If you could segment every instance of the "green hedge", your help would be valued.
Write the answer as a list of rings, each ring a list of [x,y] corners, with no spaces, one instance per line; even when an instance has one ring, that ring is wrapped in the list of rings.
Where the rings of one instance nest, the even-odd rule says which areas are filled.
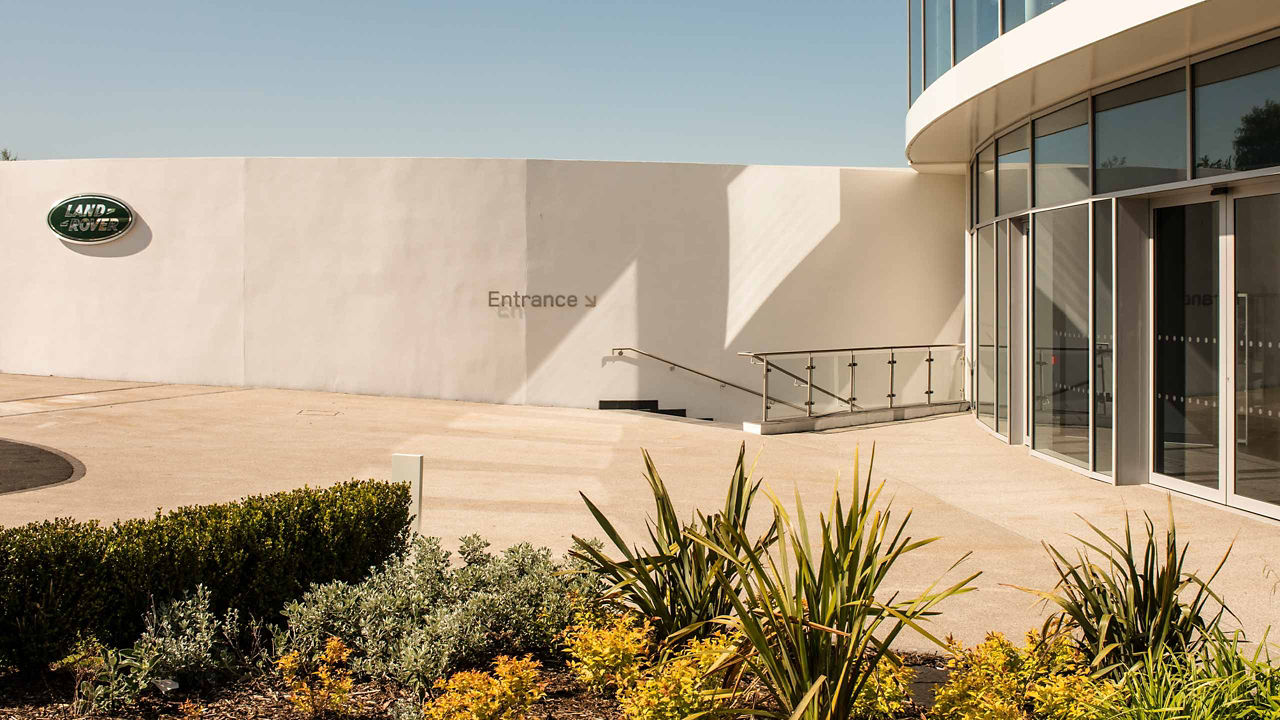
[[[409,531],[409,489],[404,485],[370,481],[353,481],[322,489],[304,489],[248,498],[232,503],[181,508],[146,520],[119,521],[109,526],[63,519],[0,529],[0,663],[33,669],[66,656],[80,638],[91,636],[114,646],[128,645],[141,633],[143,615],[153,601],[174,600],[200,583],[210,589],[216,610],[235,608],[243,615],[275,621],[286,602],[301,596],[312,583],[356,580],[406,548]]]

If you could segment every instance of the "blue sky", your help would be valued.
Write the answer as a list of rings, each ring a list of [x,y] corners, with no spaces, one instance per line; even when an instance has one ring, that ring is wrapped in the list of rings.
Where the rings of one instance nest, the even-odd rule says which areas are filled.
[[[456,2],[239,2],[36,2],[1,0],[5,30],[0,52],[0,142],[25,158],[195,156],[470,156],[789,164],[902,166],[905,104],[905,3],[893,0],[763,2],[706,0],[460,0]]]

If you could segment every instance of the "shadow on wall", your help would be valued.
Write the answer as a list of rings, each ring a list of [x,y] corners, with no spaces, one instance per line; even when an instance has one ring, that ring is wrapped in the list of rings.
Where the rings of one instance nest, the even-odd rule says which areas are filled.
[[[79,254],[92,257],[109,258],[127,257],[140,253],[150,246],[152,239],[152,231],[145,219],[135,215],[134,224],[125,235],[115,240],[99,244],[81,244],[62,240],[62,244],[70,250]]]
[[[760,371],[737,352],[960,341],[962,335],[964,270],[962,179],[894,170],[552,162],[530,161],[528,183],[528,279],[530,292],[563,292],[575,287],[598,297],[597,307],[587,313],[530,313],[526,323],[527,403],[592,406],[600,399],[659,400],[664,407],[687,407],[691,416],[733,421],[759,417],[759,398],[645,359],[609,357],[611,346],[632,346],[749,388],[760,386]]]

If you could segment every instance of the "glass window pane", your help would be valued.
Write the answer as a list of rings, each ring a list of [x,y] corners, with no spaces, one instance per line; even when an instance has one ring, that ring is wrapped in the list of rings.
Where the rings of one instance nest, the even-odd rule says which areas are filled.
[[[995,324],[996,293],[995,266],[995,226],[989,225],[978,230],[975,256],[977,287],[975,314],[976,338],[978,361],[976,384],[977,412],[980,419],[995,430],[995,417],[994,413],[996,377],[995,362],[996,329]]]
[[[926,88],[951,67],[951,33],[950,0],[924,0],[925,6],[925,44],[925,84]]]
[[[1066,0],[1005,0],[1004,21],[1006,32],[1022,24],[1027,20],[1032,18],[1055,6],[1062,4]]]
[[[1088,432],[1090,400],[1089,387],[1091,371],[1089,345],[1089,213],[1087,204],[1038,213],[1034,218],[1033,251],[1034,289],[1032,335],[1033,447],[1079,465],[1087,466],[1089,455]]]
[[[1236,350],[1236,495],[1271,503],[1280,503],[1280,343],[1274,342],[1280,335],[1280,254],[1276,250],[1280,245],[1280,194],[1238,199],[1235,204]]]
[[[1218,393],[1219,373],[1218,350],[1218,207],[1216,202],[1156,209],[1154,238],[1155,428],[1154,471],[1213,489],[1218,488]]]
[[[957,63],[995,39],[998,32],[998,20],[999,4],[998,0],[955,0],[955,55]]]
[[[1099,95],[1095,99],[1095,193],[1102,193],[1185,180],[1187,159],[1187,115],[1184,71],[1178,70]]]
[[[922,0],[909,0],[909,29],[910,99],[913,104],[923,89],[923,51],[921,7]]]
[[[1094,392],[1095,450],[1095,471],[1109,475],[1112,471],[1112,443],[1114,410],[1112,321],[1113,313],[1112,266],[1112,200],[1094,203],[1094,347],[1095,359],[1093,365],[1096,369]]]
[[[1026,8],[1024,3],[1017,0],[1006,0],[1004,7],[1004,32],[1007,32],[1019,26],[1025,22],[1027,18]]]
[[[1035,179],[1035,203],[1037,207],[1053,206],[1083,200],[1089,196],[1089,150],[1088,101],[1083,101],[1034,121]]]
[[[1195,85],[1195,117],[1196,177],[1203,177],[1280,165],[1280,38],[1198,64],[1193,69]]]
[[[967,182],[968,182],[967,213],[967,226],[971,228],[977,225],[977,168],[976,161],[969,163]]]
[[[1009,262],[1008,247],[1008,229],[1006,221],[997,224],[996,247],[996,288],[995,292],[996,336],[996,431],[1006,435],[1009,431],[1009,401],[1007,388],[1009,373],[1008,279]]]
[[[978,154],[977,167],[977,201],[978,223],[985,222],[995,217],[995,148],[992,144]]]
[[[998,139],[996,145],[997,186],[998,198],[996,212],[998,216],[1025,210],[1029,207],[1028,188],[1030,161],[1029,136],[1029,128],[1024,126]]]

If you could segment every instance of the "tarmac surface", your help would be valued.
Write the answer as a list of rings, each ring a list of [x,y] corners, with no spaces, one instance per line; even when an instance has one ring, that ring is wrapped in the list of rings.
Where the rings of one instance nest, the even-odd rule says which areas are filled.
[[[883,481],[897,521],[910,509],[909,536],[942,538],[895,564],[886,589],[917,593],[944,575],[954,581],[980,569],[975,591],[944,603],[929,631],[973,644],[993,629],[1019,638],[1048,612],[1022,588],[1050,589],[1057,578],[1041,542],[1069,550],[1091,534],[1081,516],[1108,532],[1122,532],[1126,513],[1140,524],[1144,510],[1163,528],[1171,497],[1181,540],[1190,542],[1188,567],[1210,573],[1234,541],[1230,558],[1215,584],[1252,638],[1279,620],[1280,523],[1144,486],[1114,488],[999,443],[966,414],[816,434],[758,437],[729,425],[628,412],[500,405],[275,389],[235,388],[0,375],[0,439],[48,451],[67,466],[43,459],[71,476],[22,490],[22,480],[0,478],[0,525],[9,526],[56,517],[109,520],[146,516],[163,509],[356,478],[389,479],[392,452],[424,454],[424,530],[454,546],[458,537],[480,532],[498,549],[523,540],[563,552],[573,536],[603,536],[577,493],[584,492],[630,538],[641,539],[651,504],[639,449],[648,449],[682,512],[719,507],[740,444],[746,443],[748,462],[790,506],[798,495],[812,522],[828,508],[838,474],[847,495],[855,450],[861,448],[864,467],[875,444],[875,481]],[[913,634],[898,643],[904,649],[929,650],[928,642]],[[17,463],[7,463],[0,445],[0,473],[11,474]],[[762,497],[756,521],[764,522],[767,505]],[[947,570],[966,553],[971,553],[958,569]]]

